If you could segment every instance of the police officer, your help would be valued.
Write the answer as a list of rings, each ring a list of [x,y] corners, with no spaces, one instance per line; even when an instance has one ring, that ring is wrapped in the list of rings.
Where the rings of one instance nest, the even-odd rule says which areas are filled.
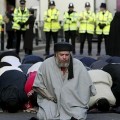
[[[88,55],[92,55],[92,40],[94,32],[95,22],[95,16],[94,12],[91,11],[90,8],[91,7],[89,2],[86,2],[85,5],[85,10],[81,12],[79,17],[80,25],[79,29],[80,37],[80,44],[81,42],[80,49],[80,54],[83,54],[83,50],[85,41],[87,38],[88,44]]]
[[[2,15],[0,13],[0,33],[2,29],[3,19]]]
[[[68,7],[69,10],[64,13],[64,23],[63,27],[65,32],[65,38],[66,42],[69,42],[70,37],[71,38],[71,42],[73,46],[73,51],[72,51],[74,55],[76,53],[75,48],[75,40],[76,36],[77,28],[78,15],[76,11],[74,11],[74,7],[73,3],[70,3]]]
[[[113,16],[112,18],[112,13],[107,10],[106,7],[106,3],[101,3],[100,7],[100,11],[96,14],[96,33],[98,37],[98,41],[97,52],[97,56],[99,56],[101,51],[101,44],[103,37],[105,41],[105,45],[106,55],[108,51],[108,39],[110,28],[110,24],[112,20]]]
[[[46,39],[46,43],[45,54],[43,55],[49,55],[50,50],[50,46],[51,36],[53,39],[54,43],[57,43],[58,33],[59,28],[60,30],[59,17],[59,13],[58,9],[55,8],[55,2],[54,1],[50,1],[49,6],[49,8],[46,12],[45,10],[44,17],[44,26],[43,30],[45,33]]]
[[[16,53],[19,54],[20,50],[21,34],[23,38],[23,42],[24,40],[26,29],[26,25],[25,24],[29,17],[29,10],[25,7],[26,1],[24,0],[20,0],[20,7],[19,8],[15,8],[14,13],[14,19],[13,17],[14,21],[12,29],[13,28],[16,32]]]

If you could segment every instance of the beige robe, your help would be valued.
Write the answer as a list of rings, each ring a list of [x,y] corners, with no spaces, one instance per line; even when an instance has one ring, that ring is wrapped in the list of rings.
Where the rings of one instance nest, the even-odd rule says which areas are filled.
[[[57,99],[57,104],[51,101],[46,99],[39,95],[38,96],[38,100],[39,110],[37,114],[38,118],[41,119],[47,120],[50,119],[55,119],[68,120],[72,117],[75,117],[76,119],[85,120],[87,115],[88,105],[88,104],[90,97],[91,96],[96,94],[96,91],[94,86],[86,69],[80,61],[74,58],[73,60],[73,64],[74,78],[69,80],[67,78],[63,80],[64,77],[63,76],[60,69],[56,64],[54,56],[45,60],[42,64],[39,69],[33,85],[34,87],[38,87],[44,90],[46,89],[51,95]]]
[[[95,86],[97,93],[96,95],[91,97],[89,102],[89,106],[92,107],[98,100],[102,98],[106,98],[109,102],[111,106],[114,106],[116,102],[115,96],[113,94],[111,90],[112,83],[112,79],[109,73],[106,72],[102,70],[89,70],[88,72],[93,82],[93,83]]]

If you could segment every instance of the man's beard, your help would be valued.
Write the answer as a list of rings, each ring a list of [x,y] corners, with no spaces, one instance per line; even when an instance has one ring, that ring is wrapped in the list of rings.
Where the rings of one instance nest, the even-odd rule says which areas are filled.
[[[61,68],[62,67],[66,67],[66,69],[69,65],[69,60],[65,62],[64,63],[59,61],[58,58],[55,58],[56,64],[59,65],[57,66]]]

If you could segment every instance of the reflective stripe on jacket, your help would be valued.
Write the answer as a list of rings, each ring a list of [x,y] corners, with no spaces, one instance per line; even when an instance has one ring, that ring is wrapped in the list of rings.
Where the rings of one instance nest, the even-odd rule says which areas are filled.
[[[2,27],[1,27],[3,23],[3,18],[1,14],[0,17],[0,33],[2,29]]]
[[[55,8],[53,9],[47,9],[49,10],[45,11],[44,16],[44,27],[43,31],[48,32],[51,30],[52,32],[56,32],[60,29],[59,18],[59,11]]]
[[[99,11],[96,15],[96,34],[102,34],[103,32],[104,35],[108,35],[110,30],[110,24],[113,18],[112,15],[112,13],[107,10],[107,11],[104,12],[104,13],[101,11]],[[107,25],[102,29],[100,29],[99,24],[99,23]]]
[[[79,29],[79,33],[87,33],[85,32],[92,34],[94,34],[95,22],[95,16],[94,12],[90,11],[86,11],[86,10],[82,12],[81,12],[79,17],[80,25]],[[88,18],[89,19],[86,18],[87,16]],[[81,20],[81,18],[82,18],[82,19]]]

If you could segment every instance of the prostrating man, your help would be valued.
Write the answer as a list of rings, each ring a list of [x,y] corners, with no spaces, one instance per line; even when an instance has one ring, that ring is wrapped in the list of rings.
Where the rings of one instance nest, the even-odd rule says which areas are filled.
[[[24,86],[26,81],[26,75],[22,72],[20,68],[15,67],[11,66],[2,66],[4,67],[0,68],[0,105],[2,109],[11,113],[14,113],[18,111],[19,110],[23,109],[23,105],[28,101],[28,99],[27,95],[24,90]]]
[[[120,64],[116,63],[118,64],[109,64],[103,67],[103,70],[107,72],[111,75],[113,83],[112,88],[111,88],[114,95],[116,99],[116,107],[120,107]]]
[[[45,60],[40,67],[37,73],[33,86],[34,90],[38,93],[38,100],[39,110],[37,114],[37,118],[46,120],[51,119],[72,120],[86,119],[87,115],[86,113],[88,109],[88,104],[90,97],[91,96],[96,94],[96,91],[94,86],[86,69],[82,63],[78,60],[74,58],[72,58],[71,53],[72,49],[72,45],[66,42],[59,42],[54,45],[54,49],[55,55]]]
[[[96,111],[107,112],[111,109],[109,108],[115,106],[116,102],[115,96],[113,94],[111,89],[112,85],[113,84],[112,79],[110,74],[102,70],[95,69],[97,70],[89,70],[88,72],[93,82],[93,83],[95,86],[97,93],[96,95],[91,97],[89,103],[90,110],[92,109],[96,109]]]

